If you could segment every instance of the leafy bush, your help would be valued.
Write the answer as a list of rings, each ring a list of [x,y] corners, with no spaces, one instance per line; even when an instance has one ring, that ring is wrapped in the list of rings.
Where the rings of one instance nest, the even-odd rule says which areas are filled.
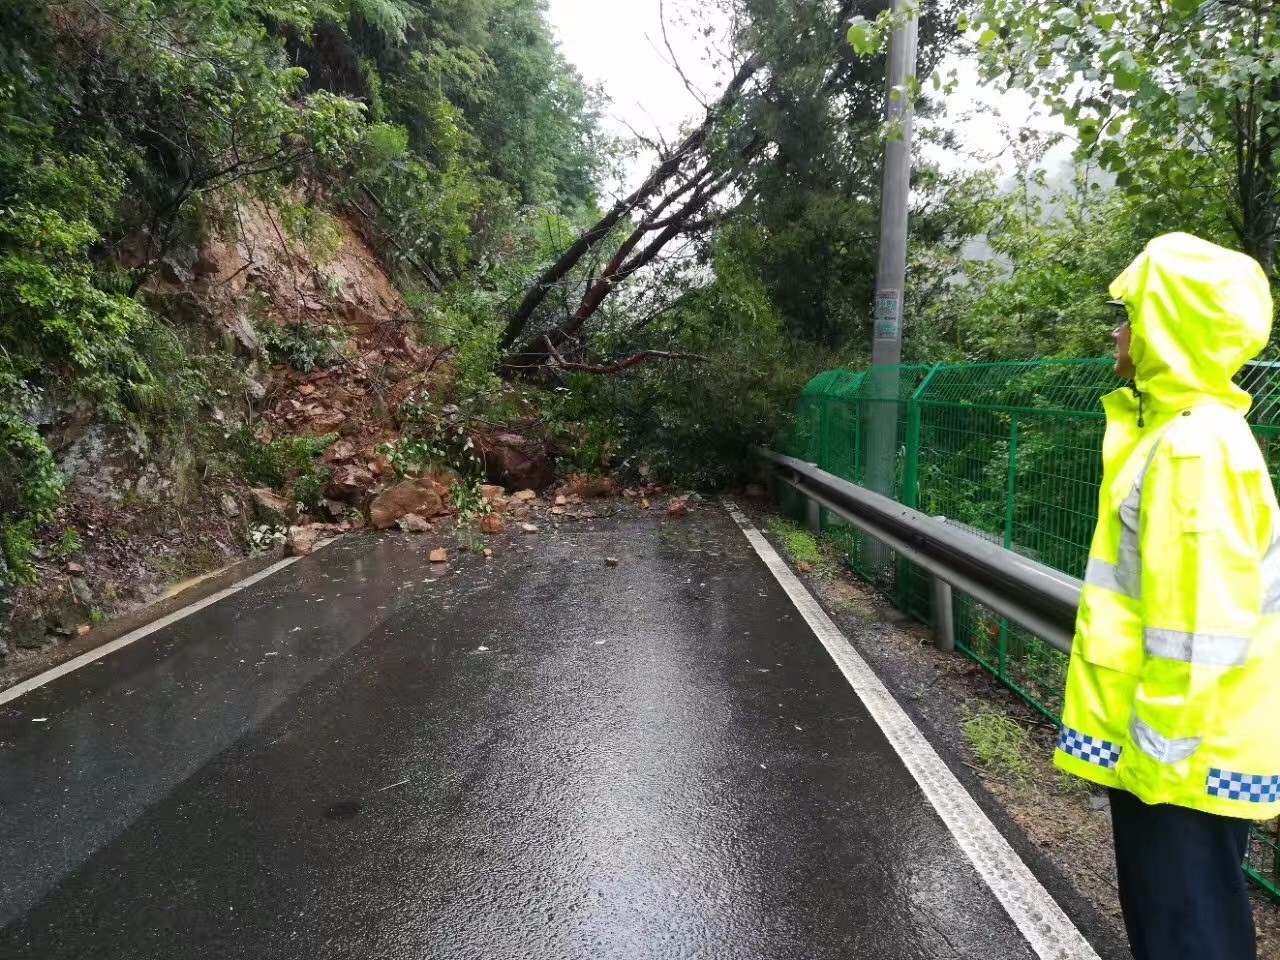
[[[429,440],[423,438],[404,437],[392,443],[382,445],[379,450],[390,462],[400,478],[418,476],[432,471],[445,464],[446,458],[444,450]]]
[[[251,485],[283,490],[291,483],[317,470],[315,462],[337,439],[334,434],[315,438],[281,438],[268,443],[260,442],[247,427],[233,433],[231,440],[232,448],[239,454],[242,478]]]
[[[0,547],[3,551],[6,569],[8,578],[17,583],[28,583],[34,580],[36,572],[32,560],[36,548],[33,539],[34,524],[29,520],[17,523],[9,524],[0,529]]]
[[[61,558],[65,558],[77,555],[83,550],[83,541],[77,532],[73,529],[67,528],[53,549],[55,555]]]
[[[319,514],[325,509],[325,501],[324,490],[332,475],[327,469],[314,466],[295,480],[292,486],[293,499],[308,513]]]
[[[32,538],[35,525],[51,519],[62,498],[64,479],[45,440],[27,418],[35,398],[34,392],[11,371],[5,371],[0,353],[0,539],[9,578],[21,582],[27,582],[35,574],[30,562],[34,548]]]
[[[340,356],[334,343],[323,335],[323,329],[303,324],[265,325],[259,332],[261,345],[272,363],[286,365],[300,372],[308,372],[336,363]]]
[[[255,552],[269,552],[283,546],[287,538],[286,531],[278,527],[263,524],[250,528],[245,534],[247,545]]]
[[[481,465],[473,442],[466,429],[464,422],[460,420],[430,421],[416,426],[410,425],[403,437],[392,443],[384,444],[379,450],[392,464],[399,476],[417,476],[445,469],[454,470],[466,477],[473,477],[479,474]]]
[[[492,504],[482,496],[480,478],[475,477],[454,486],[451,493],[453,505],[457,508],[460,521],[465,523],[493,512]]]

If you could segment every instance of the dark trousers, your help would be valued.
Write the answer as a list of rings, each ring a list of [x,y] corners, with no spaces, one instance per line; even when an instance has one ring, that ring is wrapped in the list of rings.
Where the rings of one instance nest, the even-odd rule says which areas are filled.
[[[1242,866],[1248,848],[1250,823],[1170,805],[1149,806],[1126,791],[1112,790],[1111,807],[1121,904],[1135,960],[1256,960],[1256,936],[1251,905]]]

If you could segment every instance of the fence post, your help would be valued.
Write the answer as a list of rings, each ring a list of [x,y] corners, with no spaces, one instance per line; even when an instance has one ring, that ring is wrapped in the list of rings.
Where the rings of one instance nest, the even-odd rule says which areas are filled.
[[[1010,437],[1006,489],[1006,505],[1004,531],[1004,545],[1006,549],[1013,549],[1013,530],[1015,518],[1016,472],[1018,446],[1020,435],[1019,413],[1015,412],[1011,414],[1010,429]],[[1009,625],[1007,618],[1002,618],[1000,623],[999,642],[998,674],[1002,680],[1007,680],[1008,646]]]
[[[904,458],[901,503],[914,509],[918,507],[919,491],[919,459],[922,425],[920,400],[937,371],[943,366],[937,362],[929,370],[906,402],[906,424],[904,444]],[[899,557],[897,567],[898,605],[905,612],[910,612],[911,603],[910,586],[912,566],[905,560]]]
[[[1020,427],[1019,414],[1015,411],[1011,416],[1009,453],[1008,460],[1006,495],[1007,500],[1006,505],[1004,537],[1004,545],[1007,549],[1011,549],[1013,544],[1013,531],[1015,516],[1016,473],[1017,457],[1020,434]]]
[[[921,413],[919,404],[916,399],[919,391],[915,391],[907,403],[907,419],[905,437],[902,501],[905,505],[913,508],[917,507],[918,497],[919,448],[921,428]]]
[[[922,418],[920,401],[935,375],[944,364],[938,363],[933,365],[907,402],[907,418],[905,442],[905,454],[902,503],[914,509],[918,507],[919,457],[922,426]]]

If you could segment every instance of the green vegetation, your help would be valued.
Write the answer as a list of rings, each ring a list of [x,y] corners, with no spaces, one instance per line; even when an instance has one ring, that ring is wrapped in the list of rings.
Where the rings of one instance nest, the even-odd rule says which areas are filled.
[[[333,365],[342,359],[335,342],[324,335],[324,328],[299,324],[295,325],[265,325],[260,332],[261,343],[269,359],[274,363],[286,365],[297,371],[307,373],[319,368]]]
[[[252,485],[280,489],[315,470],[315,462],[337,439],[332,435],[314,438],[281,438],[265,443],[258,440],[250,430],[246,428],[237,432],[231,440],[240,457],[241,475],[246,482]]]
[[[67,529],[54,547],[53,551],[55,555],[61,558],[68,558],[76,555],[83,550],[83,541],[77,532],[72,529]]]
[[[816,537],[810,532],[783,518],[771,517],[768,521],[769,532],[780,542],[792,560],[797,563],[803,563],[815,567],[824,561],[824,553]]]
[[[1034,750],[1027,728],[1017,721],[983,703],[966,704],[966,715],[962,726],[964,736],[983,768],[996,775],[1008,778],[1020,784],[1026,784],[1031,778],[1032,772],[1029,758]]]
[[[473,478],[468,481],[454,487],[452,494],[453,505],[457,508],[460,521],[466,523],[493,512],[492,505],[484,498],[480,489],[481,485],[479,478]]]
[[[1119,194],[1136,207],[1163,208],[1201,234],[1237,245],[1275,273],[1280,193],[1277,157],[1280,142],[1280,9],[1268,0],[1125,0],[1104,4],[1066,0],[983,0],[977,5],[978,59],[986,76],[1015,84],[1051,108],[1079,137],[1079,154],[1113,175]]]

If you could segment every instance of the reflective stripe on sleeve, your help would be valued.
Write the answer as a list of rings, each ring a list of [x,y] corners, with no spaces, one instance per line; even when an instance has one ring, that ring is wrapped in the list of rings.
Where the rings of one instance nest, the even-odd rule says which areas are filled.
[[[1089,559],[1086,572],[1085,582],[1136,600],[1141,600],[1141,576],[1140,561],[1136,549],[1132,549],[1122,538],[1120,561],[1117,565],[1098,558]]]
[[[1137,599],[1129,590],[1127,585],[1118,566],[1101,559],[1089,558],[1084,583]]]
[[[1170,765],[1185,761],[1197,752],[1203,742],[1203,738],[1188,738],[1174,739],[1165,737],[1135,715],[1131,721],[1130,732],[1134,745],[1145,754],[1160,763]]]
[[[1230,667],[1242,666],[1247,662],[1252,638],[1230,635],[1200,633],[1154,628],[1147,628],[1144,632],[1146,654],[1150,656],[1194,664]]]
[[[1141,563],[1137,543],[1137,535],[1126,527],[1122,531],[1118,563],[1114,564],[1099,558],[1090,558],[1087,565],[1085,582],[1135,600],[1141,600]]]
[[[1135,478],[1133,486],[1118,510],[1121,529],[1117,563],[1113,564],[1099,558],[1089,558],[1085,582],[1136,600],[1141,600],[1141,562],[1139,532],[1142,492],[1144,481],[1157,453],[1163,433],[1153,444],[1145,462]]]

